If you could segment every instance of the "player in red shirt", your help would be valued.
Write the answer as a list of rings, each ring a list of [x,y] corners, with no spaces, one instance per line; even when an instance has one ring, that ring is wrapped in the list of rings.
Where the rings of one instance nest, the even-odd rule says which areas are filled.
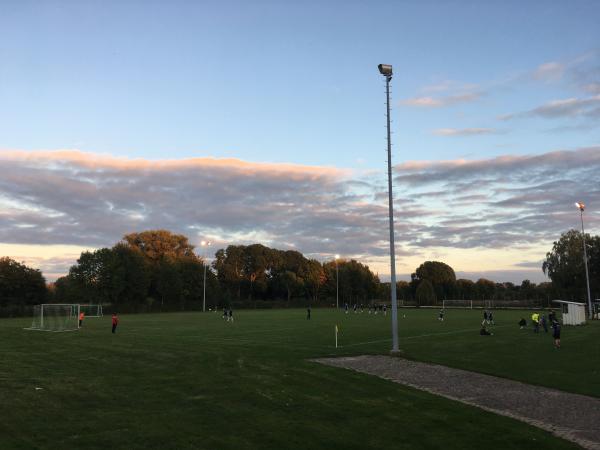
[[[85,313],[84,312],[80,312],[79,319],[79,327],[81,327],[85,316]]]
[[[117,326],[119,322],[119,320],[116,313],[113,313],[112,316],[112,333],[114,334],[116,331]]]

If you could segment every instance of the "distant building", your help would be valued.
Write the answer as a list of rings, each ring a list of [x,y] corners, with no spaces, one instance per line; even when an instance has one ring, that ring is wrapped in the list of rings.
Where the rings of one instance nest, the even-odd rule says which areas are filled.
[[[569,301],[559,300],[553,300],[554,303],[558,303],[561,305],[562,315],[562,321],[563,325],[580,325],[586,323],[586,316],[585,303],[581,303]]]

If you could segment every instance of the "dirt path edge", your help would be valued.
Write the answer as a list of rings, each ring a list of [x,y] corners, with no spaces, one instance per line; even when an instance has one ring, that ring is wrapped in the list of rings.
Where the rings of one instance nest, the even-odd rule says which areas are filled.
[[[362,373],[372,375],[437,395],[491,412],[518,420],[550,432],[554,435],[575,443],[586,449],[600,450],[600,399],[556,390],[483,374],[427,363],[423,363],[396,357],[377,355],[365,355],[361,356],[311,359],[311,361],[334,367],[349,369]],[[561,411],[560,417],[547,415],[548,408],[556,408],[560,405]],[[499,405],[494,408],[488,405]],[[538,405],[532,406],[534,401]]]

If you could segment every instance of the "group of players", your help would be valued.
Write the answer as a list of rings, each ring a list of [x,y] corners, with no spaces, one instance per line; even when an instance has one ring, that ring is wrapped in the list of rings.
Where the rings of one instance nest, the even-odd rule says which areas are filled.
[[[233,315],[233,311],[231,307],[228,308],[224,307],[223,310],[222,318],[228,322],[233,322],[234,320]]]
[[[368,313],[370,314],[375,313],[373,314],[378,314],[378,312],[384,315],[387,315],[387,304],[370,304],[368,307]],[[352,306],[354,314],[360,313],[364,313],[364,305],[356,303]],[[344,310],[347,315],[349,312],[349,304],[345,302],[344,306]]]
[[[531,317],[531,321],[534,333],[537,334],[540,332],[540,327],[543,328],[545,333],[548,333],[548,321],[552,329],[552,333],[554,341],[554,347],[558,349],[561,347],[561,326],[556,316],[555,312],[551,310],[548,315],[547,320],[545,315],[537,312],[532,313]],[[523,318],[522,317],[518,324],[522,330],[527,326],[527,321]]]
[[[554,348],[560,348],[561,344],[560,338],[561,336],[561,326],[556,316],[555,312],[551,309],[547,320],[545,315],[534,312],[531,316],[531,321],[534,333],[539,333],[541,327],[543,328],[545,333],[548,333],[548,321],[552,329],[552,333],[554,340]],[[494,317],[492,311],[486,309],[483,313],[483,319],[481,323],[480,335],[485,336],[490,336],[494,334],[488,329],[488,325],[495,325]],[[445,309],[440,309],[438,316],[438,321],[444,321]],[[521,329],[525,328],[527,326],[527,322],[524,318],[520,318],[519,325]]]
[[[112,333],[115,334],[119,321],[119,319],[116,312],[113,312],[111,317],[112,329]],[[81,311],[78,318],[79,328],[81,329],[83,326],[85,318],[85,312]]]

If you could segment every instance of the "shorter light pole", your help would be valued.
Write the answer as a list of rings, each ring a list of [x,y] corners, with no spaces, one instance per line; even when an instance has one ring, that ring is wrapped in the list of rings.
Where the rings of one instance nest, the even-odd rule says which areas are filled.
[[[339,277],[338,260],[340,257],[339,253],[335,255],[336,275],[336,308],[339,309]]]
[[[207,248],[204,252],[205,256],[204,261],[204,271],[203,292],[203,312],[205,312],[206,304],[206,284],[207,262],[208,257],[207,259],[208,248],[211,244],[211,242],[209,241],[201,241],[201,246]]]
[[[586,275],[587,294],[588,300],[589,315],[589,319],[592,320],[593,318],[593,313],[591,299],[589,280],[588,264],[587,259],[587,252],[585,238],[584,226],[583,217],[583,213],[585,209],[585,204],[582,202],[576,202],[575,205],[579,208],[581,217],[582,237],[583,242],[584,258],[584,263]]]

